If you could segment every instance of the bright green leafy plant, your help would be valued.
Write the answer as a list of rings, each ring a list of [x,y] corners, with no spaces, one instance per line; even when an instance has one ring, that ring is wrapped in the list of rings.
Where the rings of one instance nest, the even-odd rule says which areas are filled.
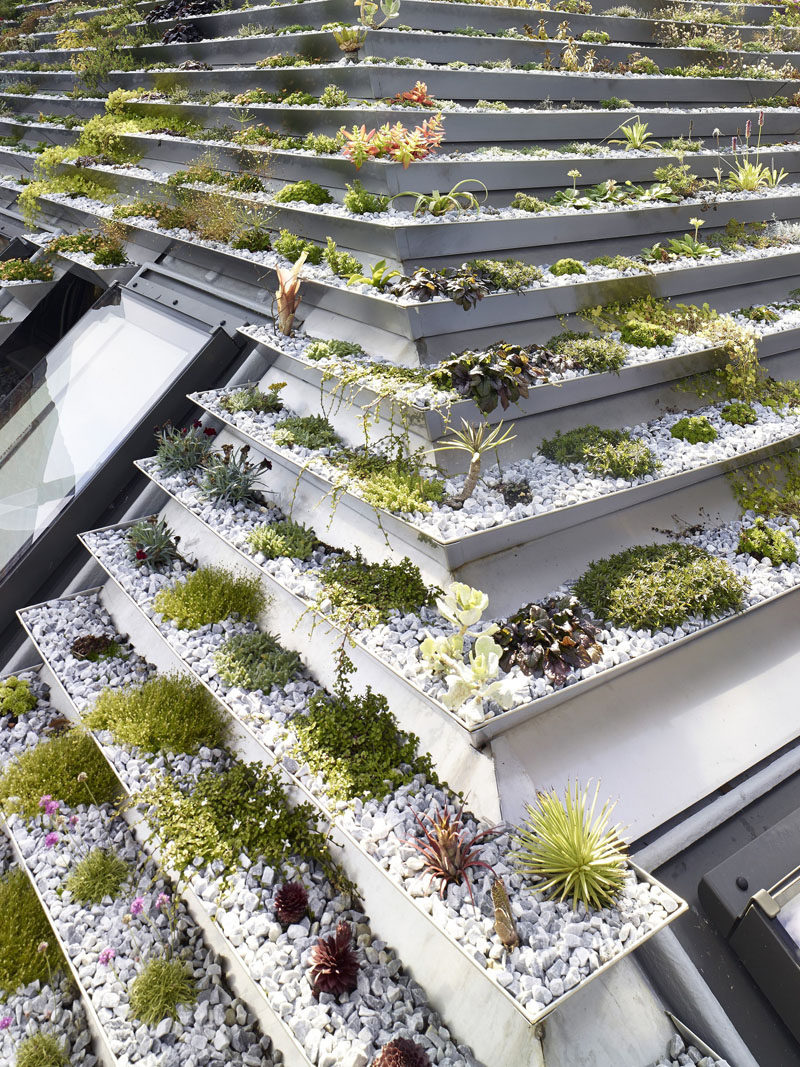
[[[72,807],[94,800],[97,804],[111,803],[117,798],[119,788],[117,780],[91,736],[81,729],[73,728],[42,741],[22,753],[7,765],[0,776],[0,803],[5,811],[17,812],[24,817],[32,817],[40,814],[39,799],[47,793],[58,798],[65,806]]]
[[[327,418],[321,415],[311,415],[307,416],[289,416],[276,423],[272,433],[276,444],[286,447],[300,447],[314,450],[325,448],[332,448],[341,443],[339,438]]]
[[[51,927],[30,881],[22,868],[16,867],[0,878],[0,989],[10,996],[20,987],[38,980],[44,982],[61,968],[63,962],[61,954],[55,943]],[[44,952],[37,951],[40,944],[48,945]]]
[[[329,600],[331,605],[330,615],[348,628],[371,628],[388,621],[394,611],[404,614],[419,611],[420,607],[432,605],[440,591],[425,584],[418,568],[406,557],[398,564],[387,562],[378,564],[367,562],[358,552],[353,556],[345,554],[332,560],[319,573],[324,599]]]
[[[255,552],[262,553],[268,560],[283,557],[304,560],[310,558],[318,541],[314,530],[290,520],[284,520],[260,526],[250,531],[247,536],[248,543]]]
[[[795,541],[787,532],[768,525],[765,519],[759,516],[754,521],[752,525],[743,529],[738,540],[737,551],[751,556],[759,560],[767,558],[771,561],[773,566],[795,563],[799,559]]]
[[[12,675],[0,681],[0,715],[6,715],[18,717],[27,713],[37,706],[37,698],[31,690],[30,683],[26,680]]]
[[[716,439],[718,435],[716,430],[706,416],[685,416],[677,421],[671,428],[670,433],[673,438],[683,440],[691,444],[708,443]]]
[[[197,629],[202,626],[219,622],[234,614],[245,620],[256,619],[266,606],[267,600],[258,578],[238,575],[228,569],[212,566],[207,566],[194,571],[171,587],[162,589],[153,600],[153,608],[167,619],[173,621],[178,629]]]
[[[600,428],[592,424],[562,433],[558,430],[554,438],[544,440],[539,447],[540,453],[552,461],[566,465],[582,464],[595,474],[631,480],[654,472],[660,465],[653,453],[644,442],[633,439],[627,431]]]
[[[515,834],[516,862],[523,872],[536,880],[536,891],[549,899],[570,900],[574,910],[580,902],[592,910],[612,907],[624,888],[627,871],[627,857],[618,826],[609,826],[613,805],[607,801],[598,812],[599,782],[592,797],[588,788],[582,789],[577,784],[568,784],[563,801],[555,790],[539,791],[534,805],[527,805],[528,816]]]

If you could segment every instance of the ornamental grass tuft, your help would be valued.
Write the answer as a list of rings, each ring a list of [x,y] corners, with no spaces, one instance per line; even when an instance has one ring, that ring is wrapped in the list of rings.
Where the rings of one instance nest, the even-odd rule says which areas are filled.
[[[607,801],[596,814],[599,784],[590,798],[589,788],[582,789],[576,784],[568,784],[563,801],[554,790],[538,793],[534,806],[527,805],[528,817],[514,835],[515,861],[524,874],[540,880],[535,889],[548,898],[562,901],[570,897],[574,910],[581,902],[588,908],[598,909],[612,906],[624,886],[627,869],[625,849],[619,835],[619,827],[608,825],[614,805]]]
[[[14,868],[0,879],[0,990],[10,995],[19,988],[37,980],[44,982],[61,967],[63,961],[51,928],[30,881],[21,868]],[[48,945],[45,951],[39,951],[39,945]]]
[[[130,875],[129,866],[112,851],[100,848],[95,848],[79,861],[66,881],[66,888],[79,903],[100,903],[106,896],[114,898]]]
[[[119,788],[117,780],[91,736],[81,729],[74,728],[29,748],[8,765],[0,776],[0,805],[6,811],[16,812],[25,817],[40,815],[39,800],[44,794],[51,794],[69,808],[92,801],[100,804],[113,802],[118,795]]]
[[[177,1010],[180,1005],[190,1005],[195,1003],[197,996],[196,984],[185,963],[177,959],[154,958],[145,965],[142,971],[133,981],[130,988],[130,1011],[132,1018],[139,1020],[149,1027],[153,1027],[166,1018],[177,1019]]]
[[[104,689],[85,719],[90,728],[110,731],[118,743],[133,745],[147,752],[163,752],[192,753],[204,746],[215,748],[224,745],[227,732],[227,722],[214,698],[203,685],[182,674],[155,676],[138,685],[131,685],[119,690]]]
[[[240,575],[221,567],[207,566],[192,572],[169,588],[162,589],[154,599],[153,606],[164,618],[173,621],[178,629],[197,629],[205,625],[217,623],[235,614],[245,620],[255,619],[266,608],[268,600],[261,587],[259,578]]]
[[[24,1039],[20,1044],[18,1049],[15,1067],[68,1067],[69,1061],[64,1044],[54,1034],[47,1034],[40,1031]]]

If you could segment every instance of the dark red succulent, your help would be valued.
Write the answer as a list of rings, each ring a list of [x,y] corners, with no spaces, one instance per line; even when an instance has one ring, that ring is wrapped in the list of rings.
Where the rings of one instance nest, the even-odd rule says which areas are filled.
[[[394,1039],[383,1047],[373,1062],[372,1067],[431,1067],[431,1062],[425,1050],[415,1042],[407,1038],[400,1037]]]
[[[469,872],[473,869],[481,868],[491,871],[492,867],[480,858],[480,848],[503,831],[501,827],[491,827],[470,836],[464,826],[463,817],[464,804],[455,813],[451,811],[446,801],[441,810],[437,804],[432,814],[425,814],[427,826],[416,812],[412,813],[425,838],[405,841],[421,854],[431,881],[439,879],[440,898],[444,896],[448,884],[466,884],[471,900],[475,904]]]
[[[298,923],[306,914],[308,906],[308,896],[304,887],[299,882],[290,882],[283,885],[277,892],[274,902],[274,907],[277,918],[282,924],[287,925]]]
[[[314,995],[318,997],[324,992],[335,996],[356,990],[359,963],[352,949],[352,932],[349,922],[340,922],[337,927],[335,935],[328,938],[320,938],[312,951],[311,981]]]

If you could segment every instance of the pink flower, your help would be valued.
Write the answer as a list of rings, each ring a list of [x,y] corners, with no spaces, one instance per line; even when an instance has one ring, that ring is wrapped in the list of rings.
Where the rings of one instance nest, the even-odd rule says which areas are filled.
[[[49,947],[49,943],[43,940],[37,947],[37,952],[41,954],[46,953]]]
[[[72,827],[73,826],[77,825],[78,821],[78,816],[73,814],[74,815],[70,816],[69,823]]]
[[[45,806],[45,813],[49,816],[55,814],[59,810],[60,806],[60,802],[55,800],[48,800]]]
[[[738,140],[736,136],[733,136],[731,141],[732,149],[732,150],[735,154],[737,150]]]
[[[11,1016],[6,1015],[0,1018],[0,1031],[4,1030],[9,1028],[13,1021]]]
[[[762,128],[764,121],[764,113],[762,109],[759,113],[758,120],[758,126]]]
[[[48,849],[51,848],[57,844],[61,836],[56,832],[51,832],[47,834],[45,840],[45,844]]]
[[[107,947],[100,952],[98,960],[100,964],[106,966],[114,959],[116,954],[114,948]]]
[[[163,892],[158,895],[156,902],[156,908],[160,909],[168,906],[170,902],[170,898],[168,894]]]
[[[52,799],[52,795],[44,795],[39,799],[38,805],[41,809],[45,809],[47,805]]]
[[[751,136],[752,128],[752,123],[750,119],[747,119],[745,127],[745,135],[748,140]]]
[[[138,897],[133,900],[130,908],[131,914],[135,916],[140,914],[144,908],[144,901],[142,897]]]

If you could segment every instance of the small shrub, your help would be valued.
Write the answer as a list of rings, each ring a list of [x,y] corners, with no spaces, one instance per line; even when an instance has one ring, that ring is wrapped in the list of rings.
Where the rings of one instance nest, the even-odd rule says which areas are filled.
[[[269,251],[272,246],[271,236],[267,230],[259,227],[247,227],[239,233],[231,243],[232,248],[239,250],[245,250],[255,253],[263,251]]]
[[[610,371],[617,374],[625,362],[627,353],[623,345],[607,338],[567,331],[552,338],[546,346],[559,354],[573,360],[577,365],[595,373]]]
[[[672,438],[680,439],[692,444],[711,442],[717,438],[717,432],[706,416],[686,416],[677,421],[670,430]]]
[[[30,688],[30,682],[12,675],[0,681],[0,716],[8,715],[16,718],[27,713],[35,708],[37,704],[37,698]]]
[[[281,229],[278,237],[274,242],[273,246],[275,251],[293,263],[299,259],[303,252],[307,252],[307,262],[312,265],[318,265],[322,262],[323,248],[313,242],[292,234],[287,230]]]
[[[369,687],[360,695],[353,694],[347,674],[353,666],[345,657],[338,674],[336,688],[332,695],[319,690],[310,698],[308,715],[297,715],[292,721],[297,737],[295,755],[307,763],[313,773],[321,775],[331,798],[348,801],[358,797],[384,797],[421,772],[434,781],[430,756],[417,756],[418,737],[401,732],[384,696],[373,692]]]
[[[529,286],[542,278],[542,270],[537,266],[512,259],[502,260],[478,259],[471,261],[466,265],[468,269],[495,288],[516,291]]]
[[[31,883],[24,871],[17,866],[0,878],[0,989],[10,996],[20,987],[36,981],[47,982],[49,973],[59,970],[62,964],[61,954],[56,945],[52,930]],[[49,947],[46,952],[38,952],[38,945],[47,942]]]
[[[670,346],[673,342],[676,335],[673,331],[658,323],[634,319],[629,319],[621,326],[620,333],[621,341],[637,346],[651,348],[661,346]]]
[[[349,96],[346,90],[334,84],[329,84],[325,88],[319,98],[319,102],[323,107],[330,108],[343,107],[347,105],[349,101]]]
[[[178,1006],[195,1004],[197,996],[196,984],[186,964],[180,959],[154,958],[146,963],[142,971],[132,982],[129,992],[131,1017],[152,1028],[166,1018],[178,1019]]]
[[[306,560],[310,558],[318,540],[313,530],[290,519],[254,528],[247,536],[248,543],[255,552],[262,553],[268,560],[283,557],[294,559]]]
[[[655,472],[659,464],[652,452],[643,442],[635,440],[626,431],[599,428],[593,424],[562,433],[558,430],[554,438],[543,440],[538,451],[547,458],[563,465],[583,464],[594,474],[630,480]]]
[[[796,545],[792,537],[787,532],[768,526],[763,517],[757,517],[752,526],[742,529],[738,543],[737,552],[749,555],[759,560],[768,558],[774,566],[798,562],[798,554]]]
[[[742,609],[745,584],[727,563],[694,546],[683,544],[661,545],[636,546],[591,564],[575,584],[573,592],[596,617],[636,629],[656,630],[682,625],[691,615],[709,619]]]
[[[333,198],[329,192],[317,183],[307,180],[301,180],[284,186],[273,198],[275,203],[305,202],[316,205],[320,205],[333,202]]]
[[[587,273],[585,268],[582,263],[574,259],[568,258],[563,258],[552,264],[550,268],[550,273],[556,276],[575,275],[584,275]]]
[[[515,209],[531,213],[537,213],[546,209],[548,205],[543,201],[538,198],[522,192],[516,192],[512,200],[510,206]]]
[[[330,358],[348,359],[351,355],[364,355],[362,347],[356,343],[337,339],[316,340],[307,347],[304,353],[305,358],[314,361]]]
[[[387,562],[379,564],[369,563],[358,553],[354,556],[345,555],[329,563],[319,574],[324,590],[323,597],[331,601],[333,617],[348,627],[371,628],[388,621],[394,611],[404,614],[416,612],[423,606],[432,606],[441,590],[429,587],[424,582],[418,569],[406,556],[398,565]]]
[[[286,447],[301,447],[313,450],[327,448],[332,448],[341,443],[339,437],[326,417],[319,415],[309,416],[289,416],[276,423],[273,432],[273,438],[278,445]]]
[[[16,1063],[15,1067],[68,1067],[69,1062],[64,1043],[54,1035],[39,1031],[26,1038],[21,1042],[17,1051]]]
[[[127,864],[112,851],[96,847],[82,859],[78,863],[66,881],[66,887],[77,901],[84,904],[91,903],[100,903],[105,896],[116,897],[120,889],[129,877],[130,871]]]
[[[363,264],[348,252],[337,249],[335,241],[328,236],[326,247],[323,254],[325,260],[332,272],[339,277],[348,279],[355,274],[360,274],[363,270]]]
[[[178,629],[197,629],[202,626],[220,622],[232,615],[237,615],[244,620],[255,619],[266,606],[267,600],[257,577],[246,577],[221,567],[207,566],[191,572],[188,576],[171,587],[160,591],[153,602],[154,609],[175,623]]]
[[[348,183],[344,199],[344,206],[350,211],[356,214],[379,213],[385,212],[388,205],[388,197],[374,194],[367,191],[356,178],[352,184]]]
[[[147,819],[164,842],[164,857],[180,875],[193,865],[197,857],[205,865],[221,862],[226,882],[240,866],[240,856],[245,855],[281,869],[298,861],[316,861],[332,873],[333,865],[328,855],[325,837],[317,829],[317,811],[311,804],[289,805],[279,773],[260,764],[235,762],[223,771],[205,770],[199,776],[187,775],[181,779],[163,775],[138,796],[147,807]]]
[[[758,418],[757,413],[751,405],[743,402],[733,401],[725,406],[720,413],[721,417],[727,422],[733,424],[742,426],[756,423]]]
[[[99,804],[114,802],[118,794],[117,780],[91,736],[83,730],[75,728],[42,741],[22,753],[7,765],[0,777],[0,803],[6,811],[19,812],[24,818],[40,815],[39,798],[48,793],[70,808],[88,802],[92,798]],[[77,777],[86,774],[86,780],[79,782]]]
[[[263,392],[258,386],[249,386],[225,395],[219,399],[220,406],[229,413],[234,414],[245,411],[253,411],[259,413],[276,413],[282,410],[283,404],[279,396],[279,386],[270,387],[267,392]]]
[[[228,639],[215,655],[215,664],[221,678],[229,685],[268,693],[273,686],[283,687],[304,668],[302,661],[296,653],[283,648],[273,636],[267,633],[256,632],[236,635]]]

